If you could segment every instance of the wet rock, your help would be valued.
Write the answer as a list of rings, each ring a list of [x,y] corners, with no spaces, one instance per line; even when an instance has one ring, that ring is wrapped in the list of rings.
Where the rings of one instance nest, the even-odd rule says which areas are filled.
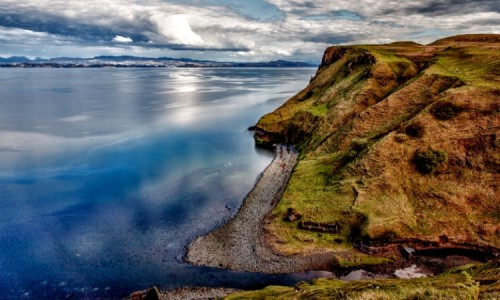
[[[362,270],[364,269],[360,269],[358,270],[352,271],[346,275],[340,277],[341,280],[346,281],[362,280],[371,279],[375,278],[377,276],[373,273],[368,271]]]
[[[127,299],[128,300],[159,300],[160,298],[158,289],[154,286],[150,288],[149,289],[135,292],[130,295]]]
[[[401,254],[407,259],[411,258],[415,253],[415,249],[405,246],[403,246],[399,249],[401,250]]]

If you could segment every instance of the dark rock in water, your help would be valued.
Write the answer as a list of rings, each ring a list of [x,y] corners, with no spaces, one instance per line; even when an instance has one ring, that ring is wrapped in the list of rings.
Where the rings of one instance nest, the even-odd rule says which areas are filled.
[[[302,214],[300,212],[293,208],[288,208],[286,214],[284,218],[284,220],[291,222],[293,222],[301,219],[302,218]]]
[[[135,292],[130,295],[127,299],[128,300],[159,300],[160,298],[158,289],[154,286],[150,288],[149,289]]]

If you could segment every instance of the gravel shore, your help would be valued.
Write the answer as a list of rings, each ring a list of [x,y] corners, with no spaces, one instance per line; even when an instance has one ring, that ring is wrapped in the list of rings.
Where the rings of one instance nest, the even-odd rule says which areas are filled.
[[[240,291],[236,289],[218,288],[200,287],[198,288],[181,288],[173,290],[167,291],[163,291],[159,292],[159,299],[178,300],[187,300],[185,299],[193,300],[197,300],[218,299],[222,298],[228,295]]]
[[[262,174],[254,187],[246,197],[242,206],[235,217],[222,226],[209,233],[194,240],[189,246],[185,257],[186,261],[195,265],[216,267],[242,271],[272,274],[291,273],[309,270],[331,270],[337,263],[333,255],[325,254],[306,256],[297,256],[287,257],[278,255],[269,249],[262,240],[263,232],[263,223],[266,216],[274,207],[281,197],[291,175],[293,169],[297,162],[298,154],[291,146],[279,145],[276,148],[275,158]]]

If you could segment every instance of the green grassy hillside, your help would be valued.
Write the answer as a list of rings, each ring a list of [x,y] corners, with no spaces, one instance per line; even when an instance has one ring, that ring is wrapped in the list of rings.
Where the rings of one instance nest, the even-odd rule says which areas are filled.
[[[236,293],[224,298],[228,300],[239,299],[326,299],[336,300],[347,299],[358,300],[377,299],[381,300],[412,299],[447,299],[451,300],[474,299],[500,299],[500,264],[497,260],[481,265],[470,265],[454,269],[435,277],[412,279],[413,280],[397,279],[363,280],[350,282],[328,279],[319,279],[309,283],[301,283],[293,287],[271,286],[259,291],[252,291]]]
[[[498,190],[500,179],[500,35],[468,35],[444,39],[426,46],[406,42],[383,45],[335,46],[326,50],[320,67],[308,86],[275,111],[262,117],[256,126],[255,136],[257,144],[292,143],[300,149],[301,157],[281,200],[266,223],[266,240],[276,252],[288,255],[332,251],[344,266],[384,263],[391,258],[361,253],[352,247],[360,241],[386,243],[411,239],[433,242],[437,245],[470,245],[500,248],[500,194]],[[290,207],[303,215],[301,221],[289,222],[282,219]],[[303,225],[313,223],[336,228],[326,232]]]

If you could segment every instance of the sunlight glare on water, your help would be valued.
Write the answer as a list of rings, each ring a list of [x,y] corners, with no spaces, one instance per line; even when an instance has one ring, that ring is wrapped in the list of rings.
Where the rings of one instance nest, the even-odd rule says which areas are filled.
[[[249,287],[281,282],[294,282],[298,276],[266,276],[190,266],[182,262],[183,249],[191,239],[212,229],[233,215],[257,178],[272,158],[272,153],[255,148],[252,136],[247,127],[256,123],[259,117],[274,109],[305,86],[315,69],[5,69],[0,71],[0,285],[4,297],[48,298],[81,297],[123,297],[133,290],[155,284],[165,288],[192,285]]]

